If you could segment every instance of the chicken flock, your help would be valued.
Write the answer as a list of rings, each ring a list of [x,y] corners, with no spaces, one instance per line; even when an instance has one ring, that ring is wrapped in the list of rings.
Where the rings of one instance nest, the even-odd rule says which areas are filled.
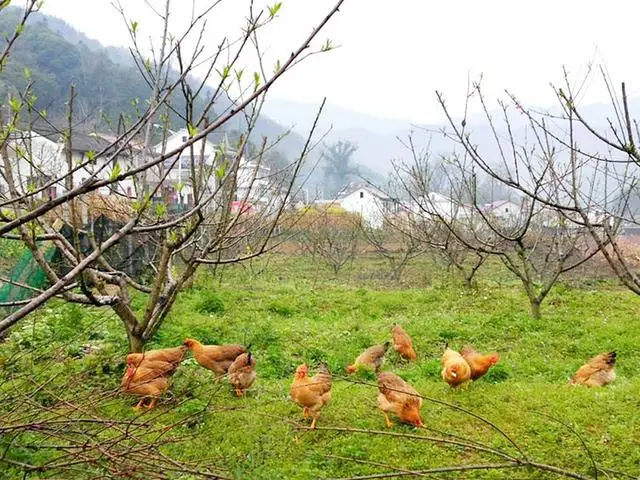
[[[226,377],[238,396],[243,396],[256,380],[256,360],[248,346],[238,344],[216,345],[204,345],[197,340],[189,338],[179,347],[129,354],[126,358],[126,369],[121,385],[122,392],[141,397],[138,403],[133,409],[138,410],[144,408],[153,409],[161,395],[168,390],[171,378],[189,350],[198,364],[214,373],[216,382]],[[406,361],[417,361],[417,355],[411,338],[400,325],[394,324],[391,330],[393,340],[366,348],[346,369],[349,375],[361,369],[372,369],[376,373],[379,392],[377,399],[378,407],[384,416],[386,426],[390,428],[393,424],[388,414],[394,414],[401,422],[418,427],[424,426],[420,413],[423,398],[412,386],[393,372],[380,370],[390,345]],[[309,376],[309,366],[305,362],[296,368],[289,396],[300,407],[305,418],[311,417],[311,429],[315,428],[322,408],[330,402],[333,377],[326,364],[320,363],[314,376]],[[501,359],[498,353],[483,354],[466,345],[458,352],[446,345],[441,360],[443,380],[453,388],[463,387],[485,375]],[[599,354],[592,358],[569,379],[569,384],[596,387],[607,385],[615,380],[616,351]]]

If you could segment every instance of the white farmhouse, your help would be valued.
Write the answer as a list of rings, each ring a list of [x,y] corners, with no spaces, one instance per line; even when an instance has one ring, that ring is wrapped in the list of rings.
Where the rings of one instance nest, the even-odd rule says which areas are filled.
[[[32,130],[22,131],[13,131],[7,141],[7,152],[9,163],[11,167],[11,172],[6,172],[4,164],[0,165],[0,193],[6,195],[8,191],[8,174],[10,173],[15,187],[21,195],[43,184],[59,175],[61,171],[61,145],[54,141]],[[50,191],[38,196],[47,198],[52,192],[55,197],[55,185]]]
[[[510,222],[515,222],[520,218],[522,211],[521,206],[509,200],[500,200],[490,203],[484,204],[482,208],[484,213],[489,214],[501,221]]]
[[[239,164],[236,182],[236,199],[241,200],[246,199],[254,203],[265,204],[269,203],[271,197],[278,192],[269,191],[272,186],[271,175],[271,169],[262,163],[259,164],[257,160],[247,160],[243,157]]]
[[[118,155],[114,157],[116,150],[113,143],[113,138],[94,133],[90,134],[74,134],[72,136],[71,148],[73,165],[87,163],[87,165],[73,173],[74,185],[82,183],[93,174],[97,172],[96,176],[100,179],[107,179],[111,177],[113,171],[117,164],[121,172],[125,172],[136,164],[142,154],[142,150],[139,146],[124,148]],[[131,198],[136,196],[133,178],[127,178],[109,186],[100,188],[99,193],[106,195],[114,193]],[[60,138],[62,160],[66,168],[64,146]],[[90,156],[98,154],[106,149],[105,153],[91,162]]]
[[[360,214],[364,222],[373,228],[382,228],[385,216],[398,213],[398,204],[392,199],[381,192],[370,187],[361,187],[337,200],[337,203],[346,211]]]
[[[213,192],[216,187],[216,178],[213,169],[216,153],[219,149],[218,145],[225,141],[224,149],[228,143],[226,136],[213,135],[194,143],[191,147],[183,149],[176,160],[175,156],[168,158],[164,161],[164,168],[170,169],[164,182],[167,186],[164,193],[168,195],[170,203],[188,206],[192,206],[194,202],[194,191],[191,179],[191,166],[193,161],[197,168],[203,168],[203,181],[208,192]],[[170,134],[165,142],[161,142],[154,147],[154,153],[158,155],[178,149],[189,140],[189,134],[186,127]]]
[[[455,220],[463,220],[472,217],[473,207],[457,202],[446,196],[436,192],[430,192],[428,195],[420,198],[416,201],[412,201],[405,206],[405,210],[409,213],[423,217],[431,217],[435,219],[441,218],[445,221]]]
[[[48,134],[28,130],[13,132],[7,143],[7,148],[13,179],[18,191],[24,193],[47,184],[53,179],[61,178],[68,169],[64,139],[59,132]],[[119,155],[113,158],[114,149],[111,142],[97,134],[74,133],[71,141],[72,164],[74,168],[79,165],[87,163],[72,173],[73,185],[77,186],[95,173],[98,179],[109,179],[116,164],[120,164],[119,168],[124,172],[133,162],[140,149],[132,148],[124,149]],[[131,197],[135,196],[133,189],[133,180],[125,179],[117,184],[100,189],[100,193],[107,194],[114,192]],[[46,188],[38,197],[48,199],[55,198],[67,191],[67,182],[63,179]],[[1,173],[0,188],[3,193],[7,191],[6,172]],[[98,158],[91,160],[92,156],[106,149],[106,153]]]
[[[171,168],[167,176],[167,181],[170,186],[167,190],[172,203],[192,206],[194,202],[193,189],[191,182],[191,166],[193,161],[196,166],[203,168],[204,175],[203,182],[207,192],[211,193],[215,191],[218,180],[214,167],[216,156],[223,152],[232,162],[235,157],[235,151],[230,147],[230,143],[225,132],[214,132],[205,139],[200,140],[194,143],[193,147],[184,148],[176,162],[175,156],[164,161],[165,168]],[[242,157],[239,162],[236,180],[235,200],[257,203],[266,203],[270,176],[270,169],[254,160],[248,160]],[[170,152],[181,147],[189,140],[188,129],[184,128],[168,136],[165,146],[161,143],[154,147],[154,153]]]

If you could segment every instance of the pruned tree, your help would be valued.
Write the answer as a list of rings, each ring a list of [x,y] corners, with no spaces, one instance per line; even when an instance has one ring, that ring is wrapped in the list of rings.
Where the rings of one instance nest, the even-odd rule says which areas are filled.
[[[361,221],[362,237],[378,256],[383,258],[387,264],[389,271],[389,280],[399,281],[411,260],[423,255],[425,250],[425,244],[414,234],[406,217],[401,215],[384,214],[381,228],[376,228]]]
[[[424,243],[429,246],[434,253],[443,261],[447,268],[452,269],[462,278],[466,287],[473,287],[475,284],[475,277],[480,268],[488,258],[488,254],[480,250],[468,248],[466,242],[460,241],[444,223],[437,219],[420,219],[414,222],[414,231],[422,238]],[[459,232],[461,234],[465,231],[461,229]]]
[[[468,154],[464,152],[451,154],[442,165],[447,173],[449,190],[446,196],[429,190],[430,158],[428,154],[417,152],[414,148],[412,163],[397,164],[396,171],[411,200],[413,216],[425,222],[442,226],[454,237],[457,244],[482,256],[492,255],[499,259],[520,281],[529,301],[533,318],[540,318],[542,303],[561,275],[583,264],[597,253],[598,248],[587,240],[586,231],[567,222],[556,212],[535,201],[516,202],[512,200],[501,199],[488,203],[480,200],[476,186],[481,176]]]
[[[462,278],[466,287],[473,287],[476,274],[489,255],[484,252],[468,248],[465,242],[460,242],[443,221],[434,215],[425,216],[413,201],[409,200],[402,209],[404,221],[396,226],[422,247],[423,251],[432,254],[438,263],[442,262],[449,269],[453,268]],[[411,198],[406,177],[422,178],[421,189],[428,192],[431,200],[437,207],[438,211],[447,218],[455,218],[462,207],[462,201],[455,202],[438,192],[457,192],[463,195],[463,190],[449,174],[450,173],[445,167],[446,163],[444,159],[432,159],[428,148],[417,149],[411,134],[407,140],[400,140],[414,160],[410,167],[397,161],[393,162],[395,177],[390,183],[389,189],[398,203],[402,203],[402,199]],[[465,229],[460,229],[458,233],[463,234]],[[418,157],[423,160],[415,161]],[[487,190],[480,190],[486,194]]]
[[[162,10],[151,10],[163,23],[159,43],[151,46],[151,61],[140,43],[140,27],[119,7],[131,35],[133,57],[150,90],[148,100],[133,99],[137,116],[122,116],[110,134],[92,132],[87,136],[95,147],[78,152],[79,134],[74,110],[75,90],[69,88],[67,125],[54,125],[36,108],[31,81],[23,92],[9,99],[0,134],[1,174],[4,188],[0,198],[0,236],[27,245],[34,261],[45,273],[49,284],[37,290],[35,297],[4,305],[16,308],[0,321],[0,334],[53,298],[111,309],[121,319],[132,351],[141,351],[161,326],[181,290],[187,286],[200,266],[238,263],[260,255],[272,248],[269,241],[298,186],[296,180],[305,157],[314,146],[310,135],[299,156],[276,173],[265,165],[265,158],[280,140],[265,140],[249,152],[248,139],[255,128],[267,92],[278,79],[310,55],[332,49],[329,42],[314,48],[314,39],[344,1],[338,1],[305,39],[269,73],[259,40],[260,32],[277,18],[280,3],[259,12],[251,5],[238,38],[225,37],[221,42],[204,41],[207,20],[219,2],[195,10],[186,29],[175,33],[170,22],[170,0],[165,0]],[[140,238],[150,273],[145,281],[112,260],[108,252],[130,247],[131,238]],[[35,134],[37,126],[44,123],[59,134],[61,149],[46,158],[36,152],[35,144],[52,142],[51,135]],[[44,253],[42,242],[50,242],[62,257],[63,269],[51,265]],[[110,229],[97,231],[97,213],[108,211],[113,224]],[[243,132],[232,142],[224,132],[232,121],[243,126]],[[253,55],[258,69],[246,75],[239,59]],[[131,300],[134,294],[142,294],[146,304],[142,311],[135,309]],[[200,108],[200,102],[207,82],[217,85]],[[171,117],[183,127],[175,135],[168,130]],[[206,74],[198,80],[191,75],[197,67]]]
[[[322,262],[330,268],[336,276],[343,267],[352,262],[356,256],[358,246],[360,242],[361,225],[362,221],[360,215],[347,212],[338,207],[330,206],[326,208],[319,208],[309,207],[299,213],[300,218],[294,220],[295,235],[302,251],[313,258]]]
[[[487,103],[478,84],[473,95],[479,102],[495,134],[495,143],[502,148],[502,168],[498,171],[486,155],[476,149],[466,132],[456,127],[450,117],[453,135],[472,159],[477,168],[498,182],[509,187],[535,202],[555,211],[563,221],[587,232],[612,270],[624,285],[636,294],[640,294],[640,278],[637,272],[635,257],[620,236],[623,229],[638,226],[638,171],[640,156],[637,149],[638,129],[624,82],[617,96],[611,81],[602,67],[600,71],[604,85],[610,94],[610,116],[603,118],[590,118],[580,107],[580,101],[594,72],[590,67],[587,75],[576,83],[564,72],[563,87],[553,87],[558,101],[559,111],[543,112],[527,108],[512,94],[508,92],[508,101],[500,103],[505,128],[511,133],[514,121],[513,112],[524,121],[539,155],[514,155],[515,148],[522,149],[522,141],[512,133],[502,138],[498,135],[498,128],[488,110]]]

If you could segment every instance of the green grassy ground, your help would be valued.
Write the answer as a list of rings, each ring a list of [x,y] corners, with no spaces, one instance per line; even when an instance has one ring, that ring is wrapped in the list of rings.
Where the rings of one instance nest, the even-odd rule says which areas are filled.
[[[167,425],[210,404],[209,409],[175,430],[189,440],[166,447],[166,452],[185,460],[216,459],[231,477],[258,479],[291,478],[338,478],[392,471],[366,462],[376,462],[412,470],[465,463],[494,463],[500,459],[458,448],[438,446],[423,440],[377,434],[320,430],[313,432],[298,429],[295,424],[304,424],[301,412],[287,397],[294,369],[299,363],[326,361],[335,376],[332,401],[323,411],[318,426],[384,431],[384,418],[376,408],[377,388],[343,379],[344,369],[364,347],[390,339],[390,325],[397,321],[412,335],[420,361],[407,365],[390,352],[384,368],[398,373],[426,396],[469,409],[499,425],[532,458],[589,475],[590,461],[578,438],[564,426],[546,416],[555,417],[581,435],[600,467],[640,475],[640,299],[624,289],[606,283],[558,285],[543,308],[543,320],[531,320],[521,288],[501,270],[491,267],[480,276],[478,287],[470,291],[431,264],[416,265],[407,274],[407,285],[386,283],[377,262],[364,259],[334,279],[322,266],[291,256],[272,258],[264,272],[258,273],[260,265],[227,269],[219,280],[203,274],[193,290],[182,293],[173,311],[149,348],[179,345],[185,337],[196,337],[205,343],[250,342],[257,361],[258,380],[245,399],[235,399],[228,384],[215,385],[211,373],[187,359],[175,375],[171,395],[159,407],[154,422]],[[12,370],[45,366],[68,377],[73,372],[77,388],[93,389],[97,394],[117,388],[122,372],[122,356],[126,348],[118,320],[102,311],[55,304],[34,317],[33,325],[23,326],[0,350],[0,361],[44,343],[52,350],[63,345],[67,355],[53,359],[42,353],[25,356]],[[452,391],[440,378],[439,358],[445,342],[456,348],[469,343],[482,350],[501,351],[502,361],[485,377],[464,391]],[[512,453],[516,451],[504,438],[482,422],[446,406],[426,401],[421,412],[428,428],[471,438]],[[618,350],[618,380],[604,389],[570,388],[566,380],[589,356],[612,349]],[[523,470],[441,474],[438,478],[558,478],[550,474]],[[99,407],[112,418],[133,418],[132,399],[116,395]],[[103,346],[99,353],[74,360],[71,355],[87,341]],[[398,424],[391,432],[434,436],[432,432]],[[15,449],[15,458],[26,459],[30,453]],[[365,374],[358,381],[374,383],[374,378]],[[627,478],[610,472],[606,478]]]

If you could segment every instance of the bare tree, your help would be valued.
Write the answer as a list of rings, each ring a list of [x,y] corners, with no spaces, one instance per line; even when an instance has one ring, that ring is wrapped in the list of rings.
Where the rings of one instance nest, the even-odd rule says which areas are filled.
[[[399,281],[406,268],[412,259],[416,258],[424,253],[425,244],[413,233],[406,217],[399,215],[384,214],[383,220],[381,228],[376,228],[364,222],[361,222],[362,236],[365,241],[372,247],[375,253],[386,261],[389,269],[389,278],[395,281]]]
[[[497,257],[521,282],[529,301],[533,318],[540,318],[540,306],[561,275],[581,265],[597,253],[598,248],[586,240],[585,230],[569,224],[555,211],[535,201],[514,202],[501,199],[497,202],[485,203],[478,198],[477,186],[480,176],[467,153],[450,155],[442,165],[448,176],[449,190],[446,195],[431,191],[429,187],[430,158],[428,154],[421,154],[413,149],[413,163],[397,165],[396,170],[411,200],[413,216],[425,222],[435,223],[445,227],[459,245],[478,253],[480,258],[489,255]],[[444,242],[449,241],[444,234]]]
[[[5,188],[0,199],[0,235],[27,245],[35,262],[46,274],[49,284],[30,299],[10,305],[18,308],[0,321],[0,333],[52,298],[59,297],[64,301],[111,308],[123,322],[131,350],[140,352],[162,324],[181,290],[190,283],[199,266],[235,263],[259,256],[271,248],[269,241],[296,187],[295,182],[305,157],[313,146],[311,133],[300,156],[276,173],[265,167],[264,157],[279,141],[265,139],[255,151],[248,152],[248,136],[253,132],[268,90],[283,75],[310,55],[332,49],[328,42],[313,49],[314,38],[344,2],[339,1],[284,62],[278,61],[272,74],[266,71],[258,33],[276,19],[281,3],[257,13],[251,5],[241,33],[236,39],[226,38],[211,52],[204,41],[206,21],[219,2],[214,2],[195,12],[186,30],[172,33],[169,18],[169,0],[162,11],[151,11],[162,20],[163,30],[159,44],[152,48],[152,60],[148,59],[139,43],[138,25],[121,10],[132,37],[132,53],[140,72],[150,86],[150,97],[135,119],[121,118],[112,136],[92,134],[97,147],[77,157],[74,143],[78,140],[73,110],[75,91],[70,87],[68,123],[61,129],[63,148],[48,159],[36,154],[33,144],[47,144],[43,136],[34,133],[35,121],[48,122],[35,108],[30,86],[19,96],[11,98],[1,133],[2,178]],[[137,236],[142,236],[152,274],[146,283],[109,259],[109,251],[120,249]],[[41,248],[40,241],[52,241],[67,267],[62,272],[50,265]],[[96,212],[105,211],[120,219],[104,236],[96,233]],[[232,144],[224,135],[225,126],[240,118],[245,130]],[[252,52],[259,66],[256,73],[244,75],[240,59]],[[147,303],[142,312],[136,311],[130,301],[134,291],[144,294]],[[204,92],[207,81],[216,85],[204,106],[198,110],[195,102]],[[173,116],[182,127],[178,134],[169,134],[169,119]],[[160,126],[161,140],[152,146],[154,124]],[[185,111],[176,110],[174,98],[182,97]],[[197,67],[206,74],[198,81],[191,75]],[[19,137],[17,131],[30,132]]]
[[[455,269],[456,273],[461,276],[466,287],[473,287],[475,284],[475,276],[488,257],[488,254],[480,250],[468,248],[466,242],[460,241],[444,223],[437,219],[420,219],[414,222],[414,231],[422,238],[424,243],[429,246],[436,255],[442,259],[447,267]],[[461,229],[458,233],[463,234],[465,230]]]
[[[327,265],[336,276],[342,268],[354,260],[360,240],[361,229],[360,225],[362,221],[360,215],[349,213],[335,207],[330,207],[321,209],[310,207],[300,213],[304,217],[296,220],[295,225],[296,236],[302,250],[308,254],[314,259],[318,259]]]
[[[620,239],[620,233],[626,228],[632,229],[638,225],[638,171],[640,156],[637,149],[638,127],[632,115],[625,84],[621,85],[619,97],[603,68],[599,70],[611,98],[610,118],[591,118],[578,106],[593,73],[592,68],[580,82],[572,82],[565,70],[563,87],[554,87],[560,109],[554,112],[543,112],[524,107],[515,95],[508,93],[509,101],[500,103],[505,129],[512,132],[513,116],[508,114],[514,110],[519,117],[523,118],[538,155],[516,155],[515,148],[522,149],[522,141],[514,135],[500,136],[498,126],[493,122],[479,84],[475,87],[475,96],[492,125],[496,144],[504,147],[500,171],[472,144],[468,135],[457,127],[450,116],[453,135],[473,159],[478,168],[499,182],[558,213],[564,221],[586,230],[606,261],[624,285],[636,294],[640,294],[640,282],[634,256]]]

